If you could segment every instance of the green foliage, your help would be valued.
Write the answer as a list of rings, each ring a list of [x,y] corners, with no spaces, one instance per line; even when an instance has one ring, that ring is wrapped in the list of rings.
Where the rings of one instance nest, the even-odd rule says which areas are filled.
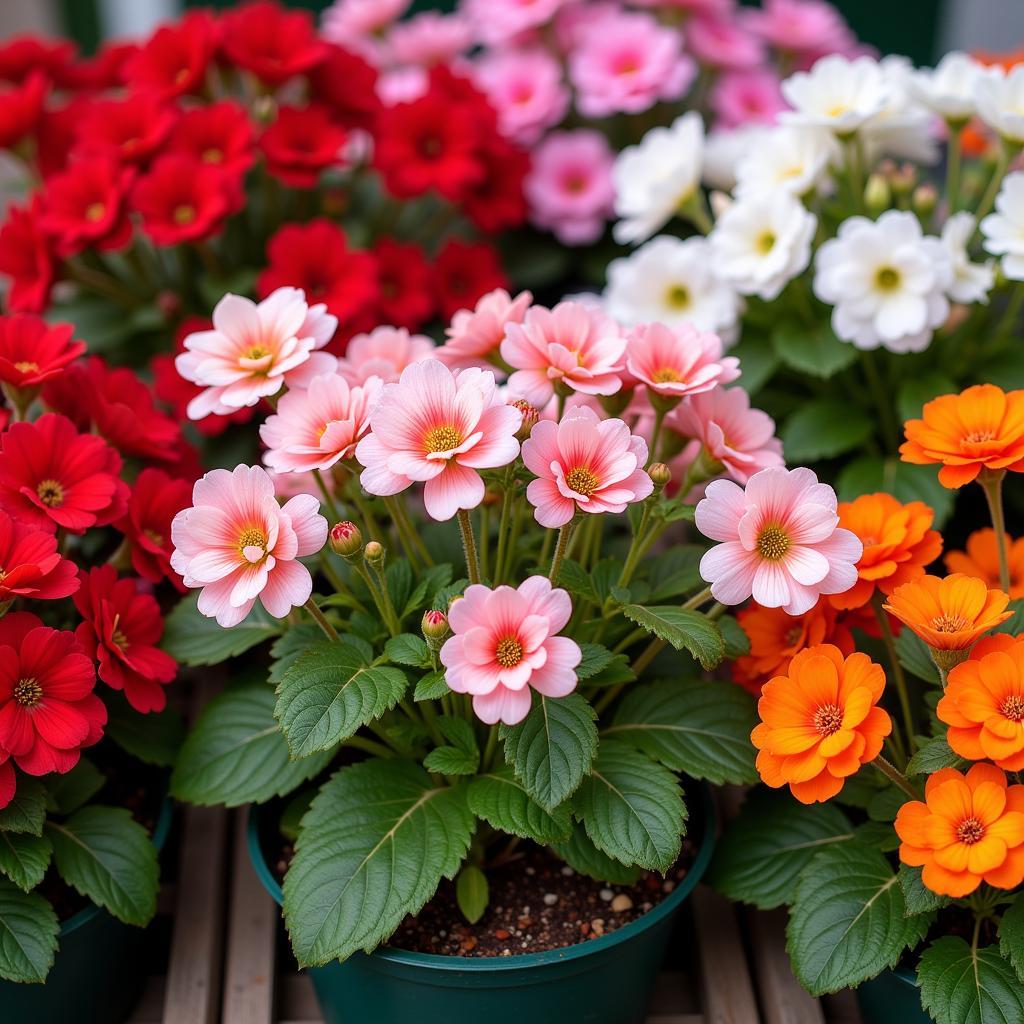
[[[54,961],[59,925],[56,914],[48,901],[38,894],[21,892],[13,883],[0,879],[0,978],[16,982],[43,982]]]
[[[646,631],[665,641],[677,650],[687,650],[707,671],[717,666],[725,655],[725,644],[721,633],[716,624],[699,612],[672,606],[659,606],[645,607],[634,604],[627,604],[621,609],[624,616]]]
[[[997,947],[991,946],[973,950],[962,938],[947,936],[936,940],[922,955],[918,970],[922,1004],[938,1024],[1007,1024],[1024,1020],[1024,988],[1013,967],[1001,956]]]
[[[924,642],[909,629],[902,629],[894,641],[898,657],[901,664],[906,671],[926,682],[938,685],[942,685],[938,670],[933,661]]]
[[[212,618],[203,615],[197,610],[198,592],[183,598],[166,618],[161,647],[181,664],[193,666],[214,665],[243,653],[253,647],[280,634],[283,627],[281,622],[272,618],[258,602],[243,622],[230,629],[223,628]]]
[[[422,677],[416,686],[414,693],[414,701],[435,700],[451,692],[447,685],[444,670],[433,671]]]
[[[448,716],[441,716],[437,721],[437,726],[450,745],[440,746],[431,752],[424,761],[424,767],[429,771],[449,775],[474,775],[479,767],[480,755],[472,725],[464,719]]]
[[[384,653],[388,660],[396,664],[420,668],[428,667],[431,662],[429,650],[425,641],[422,637],[409,633],[404,633],[389,639],[385,645]]]
[[[856,362],[859,353],[854,345],[840,341],[835,335],[827,321],[810,326],[795,320],[783,320],[772,333],[771,340],[775,353],[790,368],[800,373],[826,380]]]
[[[689,595],[704,585],[699,572],[699,563],[705,549],[696,545],[684,545],[674,547],[641,563],[647,569],[643,578],[650,588],[647,599],[655,604]]]
[[[1024,983],[1024,898],[1019,895],[1016,899],[1003,913],[999,926],[999,940],[1001,953],[1013,966],[1020,980]]]
[[[42,834],[46,810],[46,790],[40,779],[22,775],[18,780],[16,792],[10,803],[0,811],[0,830],[18,833],[26,833],[38,836]]]
[[[456,880],[456,898],[460,911],[469,923],[474,924],[480,920],[486,910],[489,900],[489,887],[486,875],[480,868],[472,864],[466,864],[459,873]]]
[[[861,456],[846,464],[836,478],[836,488],[840,501],[850,501],[862,494],[885,491],[904,503],[921,500],[935,511],[935,528],[941,529],[951,512],[956,492],[943,487],[938,481],[935,467],[914,465],[902,462],[894,452],[886,458],[869,455]],[[786,458],[792,461],[793,457],[787,449]]]
[[[133,709],[121,695],[112,694],[107,697],[108,719],[105,729],[105,735],[134,757],[145,763],[161,767],[172,767],[185,735],[185,728],[180,713],[170,706],[159,712],[141,714]]]
[[[582,824],[576,824],[568,840],[551,844],[551,849],[572,868],[579,873],[609,884],[633,885],[639,877],[640,871],[636,866],[626,865],[608,856],[596,847],[587,835]]]
[[[919,775],[929,775],[945,767],[954,767],[962,770],[968,763],[965,759],[953,752],[944,736],[931,739],[914,754],[907,765],[906,774],[910,776]]]
[[[63,815],[71,814],[100,791],[106,782],[105,777],[90,759],[81,758],[76,766],[69,772],[47,778],[49,802],[53,810]]]
[[[801,404],[787,419],[779,433],[788,464],[801,464],[841,455],[860,447],[873,434],[875,427],[874,420],[867,412],[841,399],[823,398]]]
[[[571,812],[568,801],[549,811],[532,799],[510,768],[505,767],[480,775],[469,784],[468,799],[470,810],[497,830],[534,841],[543,845],[568,840],[572,830]]]
[[[28,833],[19,833],[0,831],[0,872],[8,878],[23,891],[28,892],[41,882],[49,865],[52,851],[51,843],[46,836],[35,836]]]
[[[946,906],[951,902],[950,898],[933,892],[925,886],[922,880],[922,869],[918,867],[910,867],[906,865],[900,865],[898,872],[899,881],[903,891],[907,915],[926,913],[940,909]]]

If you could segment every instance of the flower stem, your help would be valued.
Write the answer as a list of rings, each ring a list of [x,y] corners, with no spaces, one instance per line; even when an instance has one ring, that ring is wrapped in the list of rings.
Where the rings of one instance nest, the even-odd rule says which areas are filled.
[[[620,587],[626,587],[630,581],[636,569],[643,547],[643,542],[650,515],[650,504],[645,502],[642,509],[641,517],[633,537],[631,545],[617,584]]]
[[[343,741],[342,745],[361,750],[374,756],[388,758],[394,758],[395,752],[383,744],[371,739],[356,735],[350,737]]]
[[[899,446],[899,428],[893,416],[892,406],[877,364],[874,351],[868,350],[862,350],[860,354],[862,364],[868,384],[874,398],[884,435],[886,450],[893,450]]]
[[[495,559],[494,584],[498,585],[502,582],[504,575],[505,561],[509,538],[512,501],[514,490],[512,479],[514,470],[510,467],[505,476],[503,483],[503,497],[498,529],[497,549]]]
[[[1004,592],[1009,593],[1010,587],[1010,575],[1002,495],[1002,486],[1005,470],[991,471],[984,468],[978,478],[979,483],[985,493],[996,537],[999,560],[1000,587]]]
[[[419,573],[422,568],[415,545],[409,535],[406,523],[403,522],[401,501],[390,495],[384,499],[395,526],[398,537],[406,556],[415,572]]]
[[[573,529],[573,521],[571,520],[559,529],[558,537],[549,572],[549,576],[552,586],[557,585],[558,577]]]
[[[998,192],[1012,159],[1017,154],[1017,147],[1003,140],[1000,145],[999,152],[994,170],[988,186],[982,198],[974,212],[975,222],[975,234],[979,233],[981,221],[991,209],[995,202]]]
[[[686,601],[681,606],[683,610],[693,610],[698,608],[712,597],[712,588],[710,585]]]
[[[332,524],[339,522],[341,518],[333,498],[319,469],[314,469],[313,474],[326,506],[332,518]]]
[[[457,515],[463,546],[466,561],[468,578],[471,584],[480,583],[480,570],[472,524],[469,512],[464,509],[459,509]]]
[[[485,772],[492,769],[497,749],[499,734],[499,729],[497,725],[493,725],[489,728],[487,741],[484,752],[481,759],[481,771]]]
[[[311,596],[306,602],[304,606],[311,616],[317,623],[323,631],[330,641],[337,642],[339,639],[338,633],[324,615]]]
[[[887,615],[883,608],[883,599],[877,590],[872,595],[871,604],[881,632],[883,643],[886,649],[898,693],[906,736],[906,749],[912,754],[915,748],[915,737],[912,711],[910,702],[906,677],[895,646],[894,638]]]
[[[947,172],[946,177],[946,193],[950,216],[958,210],[960,186],[963,124],[948,124]]]
[[[648,457],[645,469],[649,467],[655,462],[661,435],[663,424],[667,411],[665,407],[659,403],[655,408],[655,417],[649,449]]]
[[[387,628],[390,635],[395,637],[401,631],[389,596],[386,590],[386,580],[381,576],[385,588],[383,592],[366,566],[357,562],[353,566],[364,582],[379,613]]]
[[[907,778],[882,756],[878,754],[871,763],[880,771],[892,782],[912,799],[917,801],[920,797],[911,785]]]

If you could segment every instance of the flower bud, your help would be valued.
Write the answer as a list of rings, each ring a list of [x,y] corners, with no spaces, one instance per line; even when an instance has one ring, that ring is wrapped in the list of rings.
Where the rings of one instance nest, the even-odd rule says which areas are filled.
[[[890,207],[892,202],[892,190],[888,181],[884,175],[876,172],[869,176],[864,193],[864,201],[870,213],[878,214]]]
[[[934,185],[927,183],[918,186],[914,191],[912,198],[912,206],[916,214],[923,218],[928,217],[933,213],[938,201],[938,192]]]
[[[329,539],[331,549],[338,555],[347,559],[359,555],[363,548],[363,540],[360,528],[350,521],[342,521],[334,525],[330,530]]]
[[[648,470],[649,476],[654,484],[655,494],[660,493],[671,480],[672,476],[671,470],[663,463],[658,462],[651,465]]]
[[[894,169],[889,176],[892,189],[896,196],[909,196],[917,182],[917,172],[911,164],[904,164]]]
[[[421,621],[421,631],[429,647],[433,650],[438,650],[444,640],[449,636],[451,632],[447,616],[440,610],[432,609],[425,612]]]
[[[363,550],[363,556],[365,561],[370,564],[379,567],[383,565],[385,558],[385,550],[382,544],[376,541],[372,541],[368,542]]]
[[[523,399],[515,399],[510,404],[521,412],[522,416],[521,426],[514,436],[521,442],[527,439],[530,435],[539,418],[539,411],[532,405]]]

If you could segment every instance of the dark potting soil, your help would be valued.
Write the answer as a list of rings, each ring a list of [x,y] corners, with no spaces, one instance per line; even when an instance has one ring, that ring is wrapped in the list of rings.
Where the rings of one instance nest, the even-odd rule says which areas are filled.
[[[616,930],[644,915],[665,899],[684,878],[697,852],[690,839],[684,839],[680,858],[664,877],[656,872],[643,872],[634,885],[612,885],[578,873],[545,849],[525,841],[519,848],[521,855],[499,867],[487,870],[490,898],[486,913],[475,925],[467,922],[456,904],[454,882],[444,881],[435,897],[414,917],[407,917],[387,945],[412,952],[471,957],[499,957],[556,950],[582,943]],[[281,848],[272,863],[279,881],[283,878],[293,852],[290,844]]]

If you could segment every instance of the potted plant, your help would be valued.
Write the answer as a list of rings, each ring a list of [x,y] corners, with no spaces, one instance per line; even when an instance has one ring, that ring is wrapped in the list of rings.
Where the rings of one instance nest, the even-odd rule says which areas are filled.
[[[108,1022],[125,1019],[143,981],[139,932],[157,911],[158,853],[171,823],[166,778],[183,730],[165,695],[178,670],[175,661],[158,647],[163,627],[157,594],[177,579],[169,565],[171,517],[188,499],[187,460],[179,445],[152,450],[164,426],[176,437],[179,428],[155,409],[147,388],[128,371],[111,371],[99,360],[84,360],[85,344],[73,339],[73,328],[27,315],[0,316],[0,383],[4,397],[0,435],[0,933],[0,1014],[11,1020],[63,1021],[73,1000],[77,1019]]]
[[[238,402],[267,398],[275,410],[261,425],[265,465],[212,470],[195,484],[192,506],[174,518],[172,566],[198,592],[168,617],[166,643],[181,660],[211,664],[272,641],[257,677],[227,688],[203,713],[182,748],[171,783],[174,795],[197,803],[263,804],[250,823],[252,859],[282,908],[296,959],[313,972],[327,1019],[346,1019],[373,1003],[375,1020],[439,1019],[470,1010],[508,1021],[541,1004],[609,1023],[641,1019],[675,909],[697,881],[709,854],[715,825],[700,783],[753,780],[750,695],[705,675],[728,653],[746,650],[744,634],[711,598],[697,571],[702,548],[679,542],[694,511],[688,494],[703,478],[781,463],[768,418],[750,409],[724,464],[707,452],[677,489],[662,459],[670,447],[660,428],[667,413],[735,378],[738,369],[714,335],[650,325],[627,336],[603,314],[579,301],[548,308],[497,291],[454,318],[446,345],[389,363],[355,351],[309,381],[290,355],[310,349],[289,334],[309,313],[227,296],[213,314],[219,330],[186,339],[185,370],[202,351],[203,405],[212,406],[229,375]],[[258,325],[270,370],[253,372],[237,339]]]
[[[943,486],[963,488],[976,481],[988,496],[993,528],[974,533],[965,552],[948,552],[946,577],[926,573],[942,548],[942,536],[930,529],[931,511],[919,501],[902,505],[888,494],[865,495],[838,508],[840,522],[860,537],[864,548],[853,587],[830,601],[862,612],[874,636],[832,635],[828,644],[805,634],[761,680],[759,723],[751,735],[761,779],[773,790],[788,786],[795,801],[780,793],[754,790],[722,839],[712,881],[728,896],[762,907],[790,906],[787,947],[797,978],[814,995],[856,985],[865,1016],[872,1021],[910,1021],[1019,1020],[1024,1016],[1024,898],[1024,789],[1017,774],[1024,763],[1024,641],[1020,635],[1021,566],[1003,527],[1003,479],[1024,469],[1023,392],[981,385],[927,402],[921,419],[908,420],[900,456],[911,463],[939,466]],[[771,651],[752,631],[752,655]],[[697,505],[698,526],[712,509]]]

